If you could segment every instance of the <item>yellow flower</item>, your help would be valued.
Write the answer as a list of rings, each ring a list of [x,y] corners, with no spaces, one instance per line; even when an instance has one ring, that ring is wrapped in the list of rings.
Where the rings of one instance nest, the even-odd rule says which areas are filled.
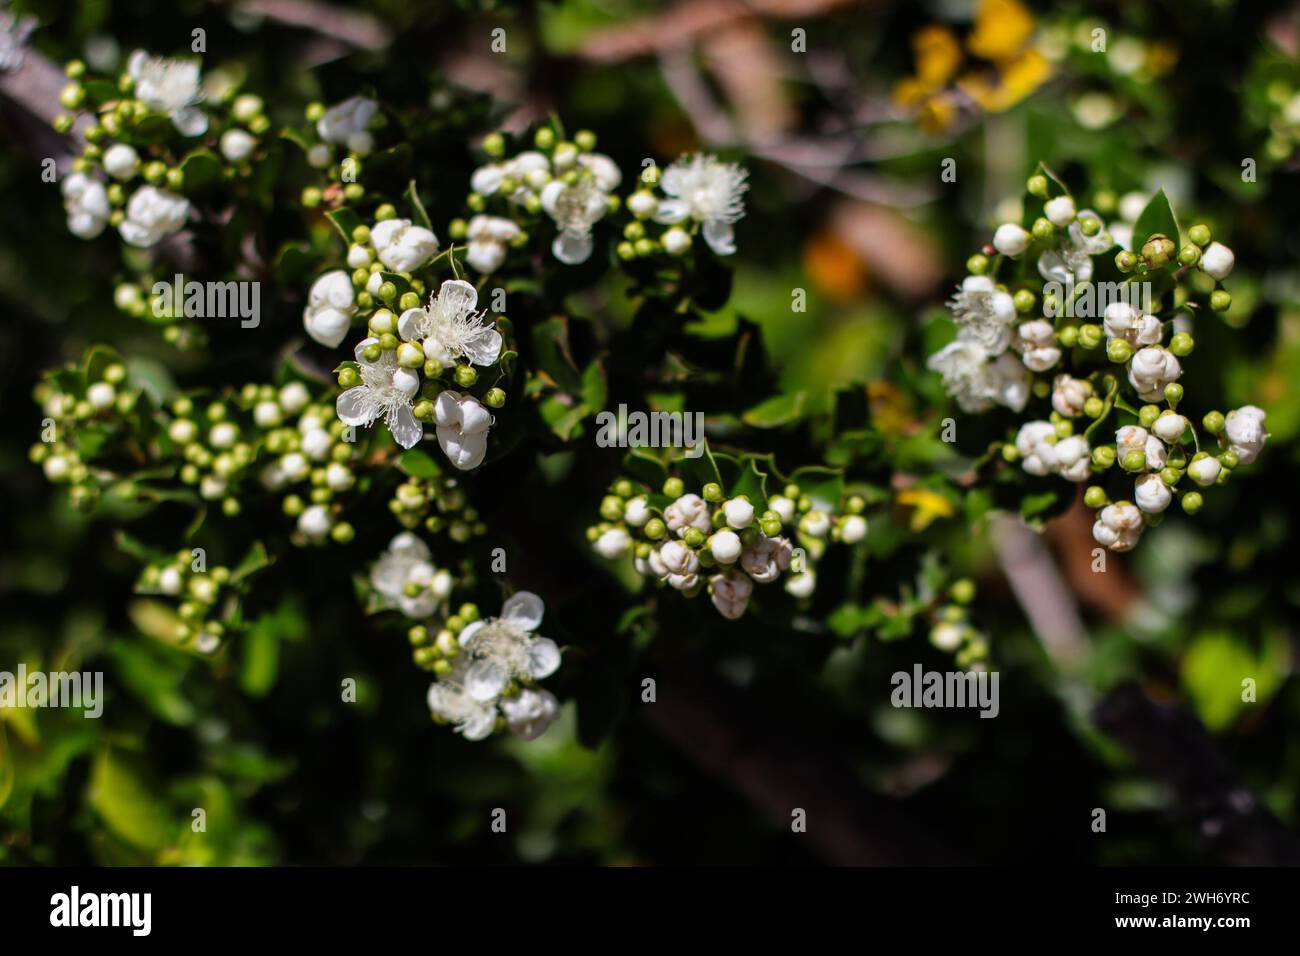
[[[955,512],[954,506],[948,499],[937,493],[923,488],[911,488],[900,491],[895,500],[901,505],[914,508],[910,521],[911,532],[919,533],[936,520],[953,516]]]
[[[913,37],[912,42],[917,68],[917,79],[922,86],[932,91],[945,86],[956,72],[962,60],[961,46],[955,34],[945,26],[935,24],[922,28]]]
[[[1034,16],[1016,0],[981,0],[976,16],[973,30],[967,39],[967,47],[972,54],[987,60],[1000,61],[1010,59],[1018,55],[1032,35],[1036,25]]]
[[[962,77],[958,85],[985,110],[991,112],[1001,112],[1009,109],[1031,94],[1049,78],[1051,71],[1050,63],[1036,50],[1030,49],[1015,60],[1001,64],[994,83],[982,74],[972,74]]]

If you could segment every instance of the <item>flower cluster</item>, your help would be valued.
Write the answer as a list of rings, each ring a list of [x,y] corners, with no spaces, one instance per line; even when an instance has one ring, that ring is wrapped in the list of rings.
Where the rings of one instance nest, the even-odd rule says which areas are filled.
[[[482,522],[476,509],[469,504],[467,496],[458,479],[439,473],[427,478],[410,477],[396,488],[388,506],[400,524],[409,529],[422,525],[428,532],[436,534],[445,531],[450,539],[457,543],[465,543],[486,533],[486,525]]]
[[[85,130],[86,145],[61,185],[70,232],[83,239],[93,239],[111,224],[129,246],[148,248],[183,229],[193,212],[189,195],[222,178],[231,182],[249,176],[262,148],[261,139],[272,127],[259,96],[237,95],[233,86],[216,82],[204,85],[197,62],[156,57],[137,49],[116,81],[86,78],[86,66],[77,60],[67,66],[72,81],[61,93],[62,104],[71,111],[91,111],[94,119]],[[56,116],[54,128],[66,133],[75,123],[74,112]]]
[[[359,202],[366,193],[360,180],[363,170],[362,159],[375,150],[375,133],[386,127],[388,122],[377,101],[368,97],[357,95],[328,107],[318,102],[309,103],[305,111],[308,127],[293,132],[293,137],[303,149],[309,166],[325,172],[328,184],[324,190],[318,186],[305,186],[301,197],[305,207],[313,209],[329,197],[333,206],[342,201]]]
[[[699,493],[687,492],[682,477],[669,477],[658,494],[627,478],[616,482],[600,505],[601,522],[588,529],[587,536],[598,555],[611,561],[632,553],[637,572],[692,597],[706,588],[717,611],[733,621],[746,612],[755,584],[768,584],[783,579],[786,592],[801,600],[812,596],[816,586],[815,562],[820,558],[829,540],[855,544],[866,538],[865,502],[855,494],[847,497],[836,512],[820,505],[793,483],[766,500],[766,508],[759,513],[752,495],[736,494],[729,497],[717,481],[704,484]]]
[[[140,574],[135,590],[141,594],[163,596],[178,599],[176,611],[179,620],[161,622],[153,630],[176,645],[206,656],[215,655],[238,626],[232,599],[241,590],[229,567],[217,566],[207,569],[198,563],[193,552],[183,549],[173,557],[147,564]]]
[[[428,691],[428,705],[436,722],[450,724],[468,740],[482,740],[497,730],[506,728],[521,738],[531,740],[541,735],[557,718],[560,704],[552,693],[535,684],[556,672],[561,665],[561,652],[554,640],[536,635],[545,607],[539,596],[523,590],[505,601],[500,618],[479,619],[477,608],[469,604],[449,620],[432,640],[426,630],[413,629],[411,639],[416,645],[417,662],[424,664],[438,676]]]
[[[406,532],[394,537],[385,553],[376,561],[371,570],[369,582],[378,601],[374,604],[374,610],[396,609],[409,619],[422,621],[445,609],[456,582],[450,571],[435,567],[429,547],[416,535]],[[424,663],[418,652],[416,658],[417,663]],[[417,648],[426,642],[419,641]]]
[[[662,252],[672,256],[682,256],[692,247],[695,235],[700,235],[716,255],[725,256],[735,254],[734,223],[744,216],[744,195],[748,188],[747,171],[736,164],[724,163],[712,155],[696,154],[682,157],[660,173],[652,167],[642,172],[642,187],[627,197],[626,206],[635,219],[624,228],[624,240],[617,248],[618,255],[625,260]],[[646,227],[650,222],[664,226],[656,236]]]
[[[453,239],[469,243],[467,261],[474,270],[487,274],[498,270],[505,262],[511,248],[523,246],[544,215],[555,231],[550,250],[557,260],[569,266],[586,262],[594,248],[593,228],[619,205],[615,191],[622,182],[622,173],[608,156],[595,152],[595,135],[581,130],[571,142],[564,139],[550,125],[535,131],[534,147],[506,158],[507,143],[499,132],[486,137],[482,147],[492,161],[473,173],[467,203],[472,215],[469,220],[455,220],[449,230]]]
[[[1028,179],[1029,207],[1041,212],[1024,227],[1008,222],[997,227],[991,246],[968,260],[969,275],[949,305],[958,330],[955,340],[930,357],[928,366],[942,375],[945,387],[965,412],[981,412],[999,404],[1021,413],[1031,400],[1049,403],[1048,415],[1024,422],[1001,452],[1032,476],[1055,476],[1081,484],[1117,466],[1134,479],[1114,501],[1100,484],[1086,489],[1085,502],[1098,511],[1093,537],[1110,550],[1127,551],[1177,496],[1184,511],[1195,514],[1204,502],[1199,488],[1225,482],[1234,467],[1252,462],[1266,439],[1263,410],[1251,405],[1226,415],[1213,410],[1202,417],[1205,438],[1179,409],[1184,399],[1182,362],[1196,347],[1191,328],[1196,314],[1229,309],[1232,297],[1221,285],[1236,264],[1234,254],[1201,223],[1188,228],[1186,245],[1177,246],[1177,224],[1162,192],[1137,211],[1132,196],[1122,200],[1130,220],[1119,244],[1095,211],[1077,209],[1070,193],[1046,169]],[[1113,443],[1097,441],[1113,415],[1118,417]]]

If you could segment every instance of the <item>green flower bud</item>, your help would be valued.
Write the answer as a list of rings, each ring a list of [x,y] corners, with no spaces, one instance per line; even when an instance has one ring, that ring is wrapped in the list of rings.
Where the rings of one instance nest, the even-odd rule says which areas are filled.
[[[504,155],[506,143],[504,138],[500,132],[493,132],[484,137],[482,144],[484,153],[493,158],[499,158]]]
[[[769,537],[776,537],[781,534],[782,527],[782,523],[779,516],[772,512],[766,512],[759,522],[762,533]]]
[[[1225,426],[1225,419],[1223,414],[1217,411],[1211,411],[1204,416],[1202,420],[1203,427],[1211,434],[1216,435],[1220,433]]]
[[[1127,250],[1123,250],[1116,254],[1115,261],[1116,266],[1121,273],[1127,274],[1133,271],[1136,267],[1138,260],[1137,256],[1133,253]]]
[[[498,387],[493,387],[487,391],[484,397],[484,404],[493,408],[499,408],[503,407],[506,401],[506,392],[502,389]]]
[[[1139,421],[1142,427],[1149,429],[1160,416],[1161,410],[1158,406],[1149,404],[1142,407],[1139,411]]]
[[[667,528],[662,519],[657,517],[649,519],[644,527],[644,531],[647,536],[652,539],[657,540],[664,537],[667,533]]]
[[[1239,455],[1234,451],[1229,449],[1218,456],[1221,463],[1225,468],[1230,469],[1237,468],[1240,462]]]
[[[1181,505],[1184,512],[1190,515],[1193,515],[1200,511],[1203,505],[1203,497],[1200,492],[1194,491],[1188,491],[1181,498]]]
[[[461,386],[467,388],[472,386],[478,381],[478,372],[470,365],[459,365],[455,367],[454,377],[455,381]]]
[[[1183,386],[1176,383],[1168,383],[1164,389],[1164,397],[1172,409],[1182,400],[1184,392]]]
[[[1079,327],[1078,340],[1078,345],[1085,349],[1093,349],[1098,347],[1101,343],[1104,337],[1103,329],[1098,325],[1094,324],[1086,324]]]
[[[684,483],[679,477],[669,477],[665,482],[662,489],[664,496],[675,499],[683,495],[685,490]]]
[[[1139,472],[1144,470],[1146,466],[1146,457],[1144,451],[1137,449],[1131,449],[1124,454],[1120,461],[1121,467],[1126,471],[1133,473]]]
[[[1085,504],[1090,508],[1095,510],[1103,507],[1107,504],[1109,499],[1102,487],[1093,485],[1089,487],[1085,492],[1084,499]]]
[[[1013,303],[1017,312],[1024,314],[1031,312],[1035,307],[1037,303],[1037,299],[1033,292],[1027,289],[1021,289],[1014,294],[1013,299]]]
[[[1048,198],[1049,184],[1047,178],[1040,174],[1036,174],[1028,178],[1026,185],[1026,189],[1029,194],[1042,199]]]
[[[1043,217],[1039,217],[1032,225],[1031,231],[1034,237],[1038,239],[1043,240],[1051,238],[1055,231],[1055,228],[1049,220]]]
[[[689,526],[685,530],[682,536],[684,541],[689,547],[694,548],[702,547],[706,539],[705,533],[693,526]]]
[[[1105,410],[1105,403],[1100,397],[1093,395],[1086,399],[1083,406],[1084,413],[1087,417],[1095,419],[1101,416]]]
[[[722,487],[718,483],[710,482],[705,485],[702,492],[702,497],[707,501],[713,503],[718,503],[724,500],[724,495]]]
[[[1213,311],[1224,312],[1230,308],[1232,300],[1230,293],[1223,289],[1218,289],[1211,293],[1209,301],[1210,307]]]
[[[1120,338],[1112,338],[1107,342],[1106,351],[1108,359],[1112,362],[1121,364],[1127,362],[1132,356],[1133,352],[1132,347],[1127,340]]]
[[[1178,332],[1173,335],[1168,346],[1169,351],[1175,355],[1181,357],[1187,356],[1193,351],[1195,343],[1192,335],[1186,332]]]
[[[537,130],[534,135],[534,144],[539,150],[548,151],[554,147],[556,140],[554,131],[549,127],[542,127]]]
[[[601,517],[608,521],[616,521],[620,520],[623,514],[624,506],[623,500],[616,496],[611,495],[603,497],[599,511]]]
[[[1194,266],[1200,259],[1201,254],[1199,248],[1194,245],[1187,245],[1182,248],[1179,253],[1178,258],[1179,263],[1184,266]]]
[[[1174,242],[1163,234],[1157,233],[1148,238],[1142,247],[1142,256],[1151,268],[1159,268],[1169,263],[1176,253],[1176,248]]]
[[[1064,348],[1073,348],[1079,343],[1079,328],[1076,326],[1066,326],[1057,331],[1057,339]]]
[[[397,210],[391,203],[384,203],[377,208],[375,212],[375,217],[377,222],[393,219],[397,218]]]
[[[597,141],[596,135],[592,132],[588,130],[580,130],[575,135],[574,142],[578,149],[584,152],[591,152],[595,148]]]
[[[322,191],[317,187],[311,186],[302,190],[301,197],[301,201],[304,207],[310,209],[318,207],[321,203],[323,199]]]
[[[966,268],[969,273],[973,275],[980,275],[984,274],[988,267],[989,261],[985,255],[976,253],[969,258],[966,263]]]
[[[1100,233],[1102,224],[1099,219],[1093,216],[1085,216],[1078,219],[1081,232],[1088,237],[1094,237]]]
[[[1201,224],[1195,224],[1188,231],[1188,238],[1198,246],[1205,246],[1212,240],[1211,231],[1208,226]]]

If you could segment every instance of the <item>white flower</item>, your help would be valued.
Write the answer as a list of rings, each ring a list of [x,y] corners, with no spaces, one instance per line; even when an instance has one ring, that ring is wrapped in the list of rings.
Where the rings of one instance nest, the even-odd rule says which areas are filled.
[[[727,620],[736,620],[742,616],[747,608],[753,588],[753,582],[743,574],[734,571],[714,575],[710,579],[710,594],[713,605]]]
[[[1045,280],[1058,282],[1063,285],[1088,281],[1092,278],[1093,266],[1091,257],[1107,251],[1114,241],[1104,227],[1094,236],[1084,236],[1079,220],[1069,224],[1066,236],[1059,249],[1046,251],[1040,255],[1037,265],[1039,273]],[[1101,222],[1100,217],[1092,210],[1084,210],[1077,214],[1081,218],[1094,218]]]
[[[471,190],[486,197],[496,194],[509,177],[516,184],[507,199],[516,204],[522,204],[550,181],[550,161],[545,154],[537,151],[525,151],[508,160],[478,168],[471,176]]]
[[[152,110],[169,116],[177,130],[186,136],[200,136],[208,129],[208,117],[195,105],[203,99],[200,84],[200,68],[197,62],[176,60],[149,56],[144,50],[135,50],[128,61],[128,72],[134,81],[134,95]]]
[[[1073,222],[1076,216],[1076,209],[1073,199],[1069,196],[1060,196],[1048,200],[1044,206],[1044,215],[1052,224],[1058,227],[1064,227]]]
[[[491,273],[498,269],[506,259],[511,241],[520,235],[521,230],[513,220],[497,216],[477,215],[470,219],[466,229],[467,247],[466,260],[470,266],[480,273]]]
[[[536,594],[524,591],[515,594],[504,603],[501,617],[470,623],[460,634],[461,656],[465,661],[462,685],[471,698],[481,702],[496,701],[512,681],[535,681],[550,676],[559,668],[562,659],[559,647],[551,639],[533,635],[543,618],[544,604]]]
[[[183,228],[190,209],[190,202],[183,197],[152,186],[143,186],[136,190],[127,204],[126,217],[119,227],[119,232],[128,244],[139,247],[149,247]]]
[[[1179,442],[1187,427],[1187,421],[1183,416],[1173,412],[1166,412],[1156,419],[1152,429],[1159,438],[1170,445]]]
[[[102,163],[105,170],[111,177],[121,180],[128,180],[135,175],[140,163],[138,154],[134,148],[124,143],[116,143],[103,152]]]
[[[626,504],[624,510],[624,520],[632,527],[641,527],[649,521],[652,515],[646,496],[642,495],[631,499]]]
[[[1103,325],[1107,338],[1118,338],[1123,339],[1133,346],[1146,346],[1159,344],[1163,336],[1163,325],[1157,317],[1150,315],[1143,315],[1135,307],[1124,301],[1116,301],[1108,304],[1103,315]]]
[[[324,505],[314,505],[302,511],[297,523],[298,530],[308,539],[313,542],[321,542],[328,535],[332,522],[329,512]]]
[[[106,382],[97,382],[89,387],[86,394],[87,400],[95,410],[104,410],[113,404],[116,398],[116,392],[113,386]]]
[[[1222,467],[1218,459],[1211,456],[1192,461],[1188,466],[1187,473],[1199,486],[1206,487],[1214,484],[1220,475]]]
[[[1215,279],[1221,281],[1231,273],[1235,264],[1235,257],[1231,249],[1217,242],[1213,242],[1204,249],[1200,261],[1200,266],[1208,274]]]
[[[442,720],[453,725],[456,730],[468,740],[476,741],[489,737],[495,728],[497,717],[496,701],[478,701],[465,690],[462,682],[468,665],[461,656],[454,659],[452,673],[430,685],[426,701],[431,712]]]
[[[1023,470],[1035,476],[1044,476],[1056,472],[1057,464],[1055,449],[1056,437],[1055,427],[1049,421],[1029,421],[1022,425],[1017,434],[1015,441],[1015,446],[1020,457]]]
[[[840,526],[840,540],[847,544],[855,544],[865,539],[868,531],[868,523],[862,515],[848,515],[843,520]]]
[[[557,179],[547,184],[541,193],[540,200],[543,208],[556,223],[559,233],[551,245],[556,259],[567,265],[576,265],[586,261],[590,256],[593,248],[591,229],[608,212],[608,201],[605,193],[598,187],[593,179],[583,178],[569,185]]]
[[[1029,394],[1029,374],[1024,365],[1013,356],[1005,354],[990,362],[987,351],[976,343],[959,339],[950,343],[927,360],[927,368],[942,375],[946,391],[957,400],[959,407],[966,412],[985,412],[996,402],[1017,411],[1023,408]]]
[[[794,597],[802,599],[811,596],[815,589],[816,583],[815,573],[811,570],[806,570],[790,576],[785,585],[785,590]]]
[[[664,170],[659,187],[668,198],[659,202],[654,217],[659,223],[674,224],[690,219],[703,224],[702,234],[707,244],[717,255],[729,255],[735,252],[733,224],[744,216],[743,196],[748,188],[747,171],[738,165],[721,163],[715,156],[697,154],[679,159]]]
[[[1251,464],[1262,450],[1269,435],[1264,429],[1265,412],[1257,406],[1249,405],[1230,412],[1226,415],[1224,433],[1228,439],[1241,464]]]
[[[743,530],[751,525],[754,519],[754,508],[750,502],[741,498],[734,498],[727,501],[723,507],[726,520],[730,527]]]
[[[929,638],[930,643],[938,649],[950,652],[957,650],[965,640],[966,632],[964,628],[959,625],[949,622],[944,622],[937,625],[930,631]]]
[[[1000,225],[995,232],[993,239],[993,245],[999,253],[1014,258],[1020,256],[1027,248],[1031,240],[1030,234],[1017,224],[1008,222]]]
[[[1054,380],[1051,400],[1053,408],[1058,414],[1068,417],[1076,417],[1082,414],[1084,405],[1093,392],[1091,384],[1085,380],[1076,379],[1066,374],[1058,374]]]
[[[1097,542],[1112,551],[1121,552],[1131,550],[1137,543],[1144,527],[1141,511],[1132,503],[1121,502],[1104,507],[1100,511],[1093,527],[1093,536]]]
[[[219,143],[219,147],[222,154],[228,161],[235,163],[242,162],[250,156],[256,145],[256,140],[252,135],[241,129],[230,129],[222,134]]]
[[[958,334],[961,339],[977,343],[991,355],[996,355],[1004,351],[1011,339],[1011,329],[1017,315],[1011,294],[995,288],[991,279],[985,276],[968,276],[948,304],[958,328]]]
[[[1080,434],[1060,439],[1054,447],[1057,470],[1061,477],[1074,482],[1081,482],[1088,478],[1090,471],[1090,452],[1086,438]]]
[[[419,620],[431,616],[442,602],[428,587],[437,573],[429,547],[416,535],[406,532],[394,537],[385,553],[380,557],[371,570],[370,583],[388,607],[396,607],[407,617]],[[415,595],[407,594],[408,585],[415,585],[419,590]]]
[[[656,575],[666,580],[669,585],[678,590],[687,590],[695,586],[698,580],[699,561],[693,551],[680,541],[667,541],[651,552],[650,565]]]
[[[355,348],[355,356],[363,384],[347,389],[336,400],[336,411],[340,420],[350,426],[368,426],[382,416],[395,441],[403,448],[413,447],[423,438],[423,425],[413,416],[411,401],[419,386],[419,374],[398,367],[395,352],[384,349],[376,361],[369,362],[363,354],[366,347],[378,344],[378,338],[371,337],[361,341]]]
[[[525,740],[532,740],[542,735],[559,715],[559,704],[555,696],[545,689],[524,688],[516,697],[503,699],[500,703],[500,709],[506,718],[508,727],[513,734]]]
[[[623,528],[612,528],[602,533],[593,544],[594,549],[601,557],[611,560],[619,558],[627,552],[631,546],[631,538]]]
[[[329,348],[336,348],[347,335],[355,309],[354,289],[350,276],[343,270],[334,270],[319,277],[310,288],[307,302],[303,312],[303,327],[307,334],[315,341]]]
[[[680,536],[684,535],[688,527],[694,527],[707,534],[711,527],[710,512],[707,504],[697,494],[683,494],[664,509],[664,519],[669,529]]]
[[[461,470],[470,470],[482,463],[486,453],[488,433],[493,417],[482,404],[471,395],[445,390],[438,397],[435,403],[435,417],[437,437],[441,448],[455,467]]]
[[[586,153],[578,156],[577,162],[590,173],[597,186],[606,193],[612,192],[621,185],[622,177],[621,172],[611,158],[603,154],[597,153]]]
[[[367,131],[370,121],[378,109],[378,102],[361,96],[354,96],[328,109],[316,124],[317,133],[324,142],[340,145],[349,145],[353,137]]]
[[[495,323],[486,320],[486,311],[475,313],[478,297],[474,286],[462,280],[446,280],[436,295],[431,297],[427,307],[409,309],[403,312],[398,323],[398,333],[405,341],[421,341],[426,359],[437,360],[445,367],[454,364],[455,359],[464,358],[476,365],[488,366],[495,362],[500,352],[503,336],[495,329]]]
[[[1014,345],[1016,349],[1022,353],[1022,361],[1027,368],[1035,372],[1044,372],[1056,365],[1061,357],[1061,350],[1057,347],[1054,329],[1051,323],[1043,318],[1023,323],[1018,327]]]
[[[1150,513],[1160,513],[1168,507],[1172,499],[1172,494],[1169,488],[1159,475],[1154,473],[1149,473],[1137,477],[1135,488],[1135,502],[1141,510]]]
[[[745,549],[740,558],[741,567],[758,583],[769,583],[776,580],[783,572],[789,568],[793,550],[790,541],[783,537],[771,538],[764,536]]]
[[[1165,385],[1176,382],[1182,373],[1180,363],[1173,353],[1161,347],[1148,346],[1135,353],[1130,361],[1128,376],[1130,384],[1136,389],[1143,400],[1149,402],[1160,401],[1163,397]]]
[[[101,233],[108,221],[111,211],[106,189],[103,184],[83,173],[74,172],[65,179],[61,186],[69,231],[81,239],[93,239]]]
[[[721,564],[732,564],[740,557],[742,550],[741,538],[732,531],[725,529],[717,532],[708,539],[708,545],[715,559]]]
[[[371,240],[380,261],[391,272],[411,272],[431,259],[438,252],[438,240],[431,230],[413,224],[411,220],[394,218],[378,222],[371,230]]]

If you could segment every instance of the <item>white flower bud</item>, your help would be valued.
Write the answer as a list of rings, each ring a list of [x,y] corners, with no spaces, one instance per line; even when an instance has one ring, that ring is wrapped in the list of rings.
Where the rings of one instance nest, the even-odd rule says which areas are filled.
[[[396,272],[411,272],[429,260],[438,252],[438,240],[430,230],[414,225],[410,220],[394,218],[377,223],[371,231],[371,240],[380,261],[388,270]]]
[[[1192,461],[1188,466],[1187,473],[1199,486],[1206,487],[1214,484],[1220,475],[1222,468],[1221,464],[1214,456]]]
[[[229,129],[221,136],[219,147],[223,156],[232,163],[238,163],[248,159],[256,145],[256,139],[247,132],[241,129]]]
[[[179,569],[174,566],[168,566],[163,569],[159,576],[158,587],[161,592],[170,596],[176,596],[180,594],[183,586],[183,580]]]
[[[829,533],[831,524],[828,515],[821,510],[815,509],[806,513],[800,520],[799,528],[802,533],[814,538],[823,538]]]
[[[685,494],[664,509],[665,522],[670,530],[682,537],[689,526],[706,533],[711,529],[710,515],[707,503],[696,494]]]
[[[332,491],[341,493],[351,488],[355,482],[355,477],[349,468],[339,462],[331,462],[326,469],[326,484]]]
[[[213,474],[203,476],[199,491],[201,497],[207,500],[215,500],[225,496],[227,488],[227,483],[225,479]]]
[[[1159,438],[1165,442],[1171,444],[1177,443],[1185,432],[1187,425],[1187,421],[1182,415],[1172,412],[1166,412],[1159,417],[1153,425],[1152,429]]]
[[[794,597],[802,599],[811,596],[815,589],[816,583],[815,573],[811,569],[792,575],[785,584],[785,590]]]
[[[368,131],[359,131],[350,135],[347,140],[347,147],[349,151],[359,157],[363,157],[369,154],[373,148],[373,135]]]
[[[593,546],[595,550],[601,557],[611,560],[619,558],[627,552],[631,546],[631,539],[627,532],[621,528],[614,528],[604,531],[595,542]]]
[[[1044,206],[1044,215],[1052,224],[1058,227],[1065,227],[1076,218],[1076,206],[1071,196],[1060,196],[1048,200]]]
[[[1228,413],[1225,420],[1224,432],[1231,444],[1232,449],[1238,456],[1241,464],[1251,464],[1262,450],[1269,436],[1264,429],[1265,412],[1257,406],[1248,405]]]
[[[681,255],[689,249],[691,244],[691,238],[682,228],[672,227],[663,234],[661,241],[666,252],[671,255]]]
[[[1093,528],[1094,539],[1108,549],[1118,552],[1131,550],[1136,544],[1142,532],[1143,527],[1142,512],[1133,504],[1126,502],[1120,502],[1105,507],[1099,513]]]
[[[331,150],[327,144],[319,143],[311,146],[307,152],[307,162],[314,168],[322,169],[330,165],[332,158]]]
[[[1144,401],[1153,402],[1162,400],[1165,385],[1178,381],[1182,371],[1178,358],[1171,352],[1161,347],[1144,347],[1134,354],[1130,362],[1128,376],[1130,382]]]
[[[1149,513],[1159,513],[1165,510],[1172,500],[1172,494],[1169,488],[1158,474],[1150,473],[1141,476],[1137,479],[1135,487],[1135,502],[1140,509]]]
[[[779,515],[783,524],[787,526],[793,521],[796,509],[796,503],[791,499],[780,495],[770,497],[768,503],[770,509]]]
[[[138,153],[130,146],[123,143],[116,143],[104,152],[102,160],[105,171],[114,178],[125,181],[135,175],[140,163]]]
[[[1055,448],[1056,436],[1055,427],[1049,422],[1040,420],[1027,422],[1020,427],[1015,440],[1015,446],[1021,460],[1023,471],[1036,476],[1044,476],[1056,471],[1056,459]]]
[[[113,386],[106,382],[97,382],[89,387],[87,391],[87,400],[94,409],[102,411],[110,407],[116,399],[116,392]]]
[[[300,382],[290,382],[283,386],[278,393],[278,402],[285,413],[292,415],[298,413],[310,403],[310,394],[304,384]]]
[[[337,347],[346,336],[355,310],[354,290],[350,276],[343,270],[337,269],[320,276],[311,286],[303,315],[303,328],[313,340],[330,348]]]
[[[322,505],[313,505],[303,511],[298,520],[297,527],[300,532],[310,540],[318,542],[324,539],[329,532],[332,522],[330,515],[326,507]]]
[[[709,547],[714,557],[720,564],[730,564],[735,562],[740,556],[742,549],[742,544],[738,535],[729,530],[722,530],[709,537]]]
[[[1086,381],[1074,378],[1066,374],[1055,376],[1051,400],[1053,408],[1057,413],[1067,417],[1076,417],[1082,414],[1085,402],[1092,394],[1092,386]]]
[[[993,239],[993,245],[998,252],[1013,258],[1020,256],[1028,247],[1030,240],[1030,234],[1020,226],[1013,223],[1004,223],[996,229]]]
[[[724,506],[724,513],[728,524],[733,528],[742,530],[750,526],[754,519],[754,509],[751,503],[741,498],[735,498],[726,502]]]
[[[354,270],[364,268],[368,268],[372,261],[372,254],[368,247],[353,243],[349,248],[346,260],[349,267]]]
[[[168,433],[169,437],[173,443],[183,446],[192,443],[196,437],[197,427],[193,421],[186,419],[178,419],[169,426]]]
[[[728,620],[737,620],[745,613],[753,588],[753,582],[744,575],[733,571],[723,574],[714,575],[710,580],[711,600],[717,610]]]
[[[955,623],[944,622],[937,625],[930,631],[929,638],[931,644],[941,650],[948,652],[956,651],[964,641],[965,635],[965,629]]]
[[[1051,323],[1043,319],[1039,319],[1023,323],[1018,328],[1014,343],[1015,348],[1022,352],[1024,365],[1032,371],[1041,372],[1048,370],[1058,363],[1062,354],[1056,343],[1055,332]]]
[[[281,424],[282,418],[282,409],[276,401],[259,401],[254,408],[254,420],[258,427],[265,429],[271,429]]]
[[[1079,482],[1086,480],[1090,472],[1090,452],[1086,438],[1081,435],[1073,435],[1058,441],[1053,450],[1055,454],[1057,470],[1060,476],[1070,481]]]
[[[1200,266],[1205,272],[1215,279],[1221,281],[1231,273],[1235,264],[1235,257],[1233,252],[1227,247],[1218,242],[1213,242],[1201,252]]]
[[[67,477],[70,467],[67,459],[60,455],[51,455],[43,462],[43,471],[49,481],[58,482]]]
[[[744,550],[740,560],[741,566],[757,583],[769,583],[776,580],[790,566],[793,550],[790,542],[782,537],[771,538],[761,537],[755,543]]]
[[[867,521],[862,515],[849,515],[844,518],[840,526],[840,540],[847,544],[855,544],[865,539],[868,529]]]
[[[301,441],[301,451],[314,461],[323,461],[330,453],[334,443],[331,435],[325,429],[317,427],[303,434]]]
[[[624,509],[624,519],[630,526],[639,528],[645,525],[652,517],[652,513],[645,496],[637,496],[627,502]]]
[[[632,194],[627,201],[627,209],[638,218],[647,218],[653,215],[658,205],[657,199],[649,192],[641,190]]]
[[[220,422],[211,429],[209,436],[209,443],[214,449],[222,450],[230,448],[238,439],[238,431],[232,423],[226,422]]]

